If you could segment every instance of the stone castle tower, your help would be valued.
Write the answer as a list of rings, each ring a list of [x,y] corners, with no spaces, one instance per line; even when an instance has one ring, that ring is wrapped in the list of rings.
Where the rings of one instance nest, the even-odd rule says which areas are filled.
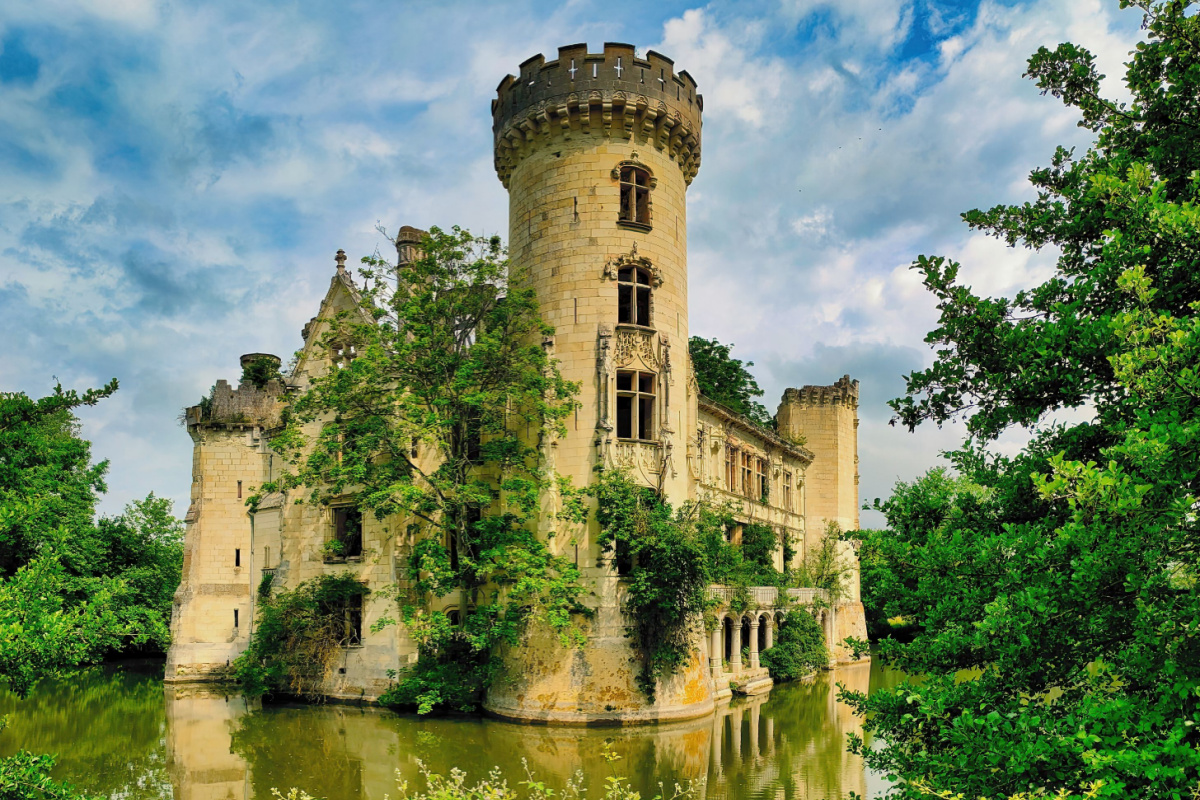
[[[857,381],[786,391],[775,433],[699,395],[689,356],[686,190],[699,171],[702,100],[690,75],[653,50],[641,59],[630,45],[609,43],[597,54],[582,44],[560,48],[556,60],[533,57],[500,83],[492,106],[495,168],[510,197],[509,250],[513,282],[535,288],[542,314],[556,332],[547,345],[566,379],[580,383],[579,407],[563,438],[549,444],[549,466],[581,487],[590,484],[597,468],[621,467],[674,503],[705,499],[736,508],[737,523],[726,535],[738,543],[745,525],[769,526],[793,546],[774,553],[776,568],[789,567],[825,541],[825,521],[857,527]],[[403,520],[361,520],[360,555],[331,560],[325,544],[346,526],[334,509],[314,509],[280,495],[267,496],[251,514],[239,507],[234,488],[270,478],[272,457],[265,443],[275,408],[256,407],[233,420],[194,407],[187,418],[197,454],[184,583],[177,596],[167,680],[222,677],[224,662],[246,647],[256,594],[264,575],[281,589],[317,575],[351,570],[373,590],[356,617],[358,629],[327,692],[332,696],[370,698],[387,690],[390,673],[416,660],[416,644],[401,627],[370,632],[370,623],[392,612],[379,589],[403,576],[409,547],[388,531],[403,530]],[[601,551],[597,521],[564,532],[554,517],[558,501],[551,493],[543,501],[542,531],[555,533],[549,544],[580,567],[593,608],[585,648],[568,650],[534,630],[522,646],[502,652],[503,672],[487,694],[487,710],[514,719],[575,723],[655,721],[703,716],[731,695],[731,684],[746,693],[765,691],[772,685],[758,654],[771,646],[778,618],[789,602],[812,603],[824,590],[800,588],[751,587],[749,606],[727,586],[709,590],[719,604],[714,630],[697,631],[692,661],[659,685],[652,703],[636,682],[641,665],[630,645],[619,566]],[[287,385],[298,388],[346,355],[321,352],[321,330],[335,313],[356,307],[356,291],[339,250],[338,270],[317,316],[304,328],[304,345]],[[830,640],[865,634],[854,552],[844,547],[842,555],[852,575],[849,596],[818,612]],[[422,232],[405,226],[396,240],[399,259],[412,258]],[[436,601],[447,614],[468,613],[454,596]],[[236,607],[240,628],[229,627]],[[242,385],[234,395],[258,391]]]

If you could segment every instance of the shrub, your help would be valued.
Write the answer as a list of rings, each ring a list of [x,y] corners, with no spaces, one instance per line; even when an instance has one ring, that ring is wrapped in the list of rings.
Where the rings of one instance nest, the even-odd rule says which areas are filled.
[[[795,610],[787,613],[782,619],[773,646],[760,654],[760,660],[775,681],[789,681],[802,677],[814,671],[828,666],[829,654],[822,629],[816,619],[805,610]]]
[[[234,675],[249,696],[283,692],[318,700],[323,685],[332,673],[341,648],[348,638],[348,603],[370,591],[349,572],[338,575],[325,575],[301,583],[293,590],[261,598],[256,626],[247,650],[233,662]]]

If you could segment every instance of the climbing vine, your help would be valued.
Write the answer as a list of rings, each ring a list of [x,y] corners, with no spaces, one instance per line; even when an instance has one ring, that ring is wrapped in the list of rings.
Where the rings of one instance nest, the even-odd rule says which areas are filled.
[[[793,609],[785,614],[780,621],[773,646],[761,653],[760,660],[775,681],[795,680],[819,669],[827,667],[829,660],[829,653],[821,626],[813,616],[804,609]]]
[[[333,673],[344,646],[352,642],[356,636],[354,608],[360,609],[357,620],[361,620],[361,602],[369,590],[349,572],[336,575],[324,575],[301,583],[294,589],[273,595],[260,593],[257,622],[248,647],[233,663],[234,675],[249,696],[279,693],[301,696],[311,700],[320,699],[322,687]]]

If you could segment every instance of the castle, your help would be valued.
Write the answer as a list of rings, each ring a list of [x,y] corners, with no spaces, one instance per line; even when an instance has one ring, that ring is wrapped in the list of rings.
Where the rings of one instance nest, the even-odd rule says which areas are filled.
[[[787,389],[777,410],[778,435],[700,396],[688,356],[686,190],[700,167],[702,98],[692,77],[656,51],[637,58],[633,46],[609,43],[597,54],[582,44],[560,48],[556,61],[534,56],[501,82],[492,107],[496,170],[510,197],[509,255],[535,287],[543,317],[556,330],[551,345],[564,377],[581,385],[579,411],[555,446],[554,469],[580,486],[592,482],[596,466],[621,466],[676,504],[691,498],[734,503],[740,524],[763,523],[792,537],[797,562],[822,543],[829,523],[858,528],[857,419],[858,384],[845,376],[832,385]],[[318,507],[275,493],[248,512],[244,498],[278,473],[268,442],[286,394],[346,355],[323,349],[321,333],[338,312],[357,308],[358,296],[339,250],[337,268],[319,311],[303,332],[304,343],[291,375],[263,386],[218,382],[209,404],[188,409],[185,424],[194,443],[193,478],[182,583],[175,598],[167,681],[219,679],[248,642],[254,620],[256,591],[264,575],[281,589],[322,574],[350,570],[371,589],[394,584],[404,573],[407,549],[387,533],[389,524],[346,507]],[[570,543],[554,543],[580,567],[595,614],[588,624],[586,647],[571,651],[536,635],[504,654],[504,672],[489,690],[486,707],[495,714],[519,720],[571,723],[659,721],[707,715],[736,688],[749,694],[764,691],[772,684],[758,654],[771,645],[778,613],[790,602],[811,603],[822,590],[751,587],[749,608],[735,610],[724,586],[710,589],[722,604],[714,630],[697,629],[692,663],[660,686],[652,703],[639,688],[622,605],[622,579],[601,552],[595,519]],[[384,692],[393,673],[416,661],[417,647],[400,624],[371,632],[372,623],[392,610],[374,591],[347,621],[352,630],[327,693],[332,697],[369,699]],[[842,542],[838,552],[850,580],[847,594],[819,611],[835,661],[849,661],[842,639],[866,636],[854,550]],[[420,231],[404,227],[395,242],[402,261],[420,243]],[[333,560],[325,543],[332,539],[355,542]],[[438,602],[452,616],[465,610],[452,595]]]

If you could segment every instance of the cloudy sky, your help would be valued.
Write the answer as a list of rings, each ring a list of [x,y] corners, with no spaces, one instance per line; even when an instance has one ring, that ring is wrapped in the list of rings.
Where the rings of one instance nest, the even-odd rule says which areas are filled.
[[[691,330],[736,345],[735,355],[752,360],[771,409],[786,386],[831,382],[846,372],[862,381],[860,448],[863,498],[886,496],[895,479],[910,479],[934,464],[959,431],[889,429],[886,401],[903,391],[902,375],[930,360],[922,338],[936,320],[933,304],[908,266],[919,253],[961,258],[966,282],[990,294],[1010,294],[1045,275],[1054,255],[1011,249],[966,230],[960,212],[1031,197],[1025,175],[1048,160],[1056,144],[1087,144],[1073,114],[1021,77],[1027,57],[1040,46],[1072,40],[1097,52],[1103,72],[1119,80],[1122,61],[1139,37],[1139,15],[1116,10],[1117,0],[775,0],[710,3],[567,0],[563,2],[174,2],[170,0],[5,0],[0,27],[0,389],[46,394],[56,379],[79,389],[119,377],[121,391],[82,417],[96,457],[111,460],[107,513],[152,490],[187,506],[192,445],[176,418],[220,377],[237,380],[239,354],[258,350],[289,356],[328,285],[338,247],[357,259],[381,243],[374,226],[461,224],[476,232],[506,233],[507,197],[492,168],[489,102],[500,79],[528,56],[574,42],[623,41],[667,54],[696,78],[705,97],[703,165],[689,192]]]

